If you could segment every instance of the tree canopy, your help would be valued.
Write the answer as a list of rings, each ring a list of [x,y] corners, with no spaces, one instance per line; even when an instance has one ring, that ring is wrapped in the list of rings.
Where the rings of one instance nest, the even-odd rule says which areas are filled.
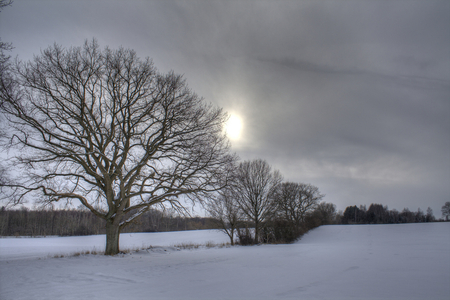
[[[118,253],[118,235],[121,228],[134,220],[154,205],[169,203],[176,208],[184,209],[178,198],[186,197],[192,200],[201,200],[207,193],[219,190],[226,185],[227,177],[236,158],[230,153],[228,141],[223,131],[223,126],[227,116],[222,110],[206,103],[188,88],[184,79],[175,73],[159,74],[149,58],[140,60],[134,51],[122,48],[115,50],[107,48],[101,50],[97,42],[92,40],[79,47],[65,48],[55,45],[46,49],[31,61],[17,64],[6,76],[2,76],[1,89],[2,111],[8,122],[7,134],[2,141],[3,146],[12,148],[15,155],[9,163],[17,175],[4,184],[11,192],[7,194],[8,200],[18,203],[30,195],[43,201],[78,200],[98,217],[106,220],[108,240],[106,254]]]

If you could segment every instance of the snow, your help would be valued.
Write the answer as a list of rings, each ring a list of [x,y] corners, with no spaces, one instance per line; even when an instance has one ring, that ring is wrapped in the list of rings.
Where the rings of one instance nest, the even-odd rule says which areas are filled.
[[[4,260],[37,258],[44,258],[57,255],[70,255],[77,252],[97,250],[97,252],[104,251],[106,242],[106,235],[93,235],[91,236],[61,237],[33,238],[12,238],[0,239],[0,261]],[[224,234],[216,230],[204,230],[200,231],[163,232],[151,233],[127,233],[119,235],[120,249],[131,249],[148,247],[153,246],[172,246],[182,244],[204,244],[210,241],[217,244],[229,242],[229,238]]]
[[[210,248],[177,251],[172,245],[186,243],[227,242],[227,236],[221,232],[208,230],[181,232],[128,234],[121,235],[121,247],[139,247],[152,244],[153,249],[111,257],[99,255],[66,256],[62,258],[53,258],[49,253],[69,253],[81,250],[104,249],[104,236],[19,239],[14,238],[0,239],[0,299],[7,299],[450,299],[450,223],[435,223],[391,225],[342,225],[322,226],[310,232],[294,245],[265,245],[248,247]]]

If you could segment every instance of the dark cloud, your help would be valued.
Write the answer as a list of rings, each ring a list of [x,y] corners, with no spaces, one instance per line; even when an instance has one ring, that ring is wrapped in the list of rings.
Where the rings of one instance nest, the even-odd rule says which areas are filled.
[[[399,209],[406,207],[412,209],[432,207],[436,215],[440,216],[439,208],[450,196],[450,60],[449,1],[354,1],[350,0],[316,1],[212,1],[37,1],[15,0],[12,7],[4,8],[0,22],[1,41],[12,42],[21,58],[28,58],[54,42],[67,46],[82,44],[85,38],[96,37],[102,45],[116,47],[121,45],[137,50],[139,56],[152,56],[157,67],[164,72],[172,69],[184,75],[192,89],[210,101],[242,117],[244,124],[243,138],[232,146],[243,159],[264,158],[280,170],[288,180],[309,182],[317,185],[327,195],[325,200],[336,203],[342,210],[346,205],[380,203]]]

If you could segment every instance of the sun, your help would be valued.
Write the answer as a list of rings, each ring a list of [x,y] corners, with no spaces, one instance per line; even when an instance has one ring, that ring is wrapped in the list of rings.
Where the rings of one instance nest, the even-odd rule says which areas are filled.
[[[237,140],[241,137],[242,127],[242,121],[240,117],[234,114],[231,114],[226,124],[226,134],[230,140]]]

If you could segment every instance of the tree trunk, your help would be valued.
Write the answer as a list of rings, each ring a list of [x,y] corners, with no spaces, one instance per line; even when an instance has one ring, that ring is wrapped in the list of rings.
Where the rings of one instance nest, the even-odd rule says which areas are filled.
[[[259,224],[258,220],[255,220],[255,232],[254,243],[257,244],[259,243]]]
[[[118,224],[116,224],[112,221],[107,221],[106,224],[106,244],[105,255],[115,255],[119,253],[119,241],[120,229]]]

